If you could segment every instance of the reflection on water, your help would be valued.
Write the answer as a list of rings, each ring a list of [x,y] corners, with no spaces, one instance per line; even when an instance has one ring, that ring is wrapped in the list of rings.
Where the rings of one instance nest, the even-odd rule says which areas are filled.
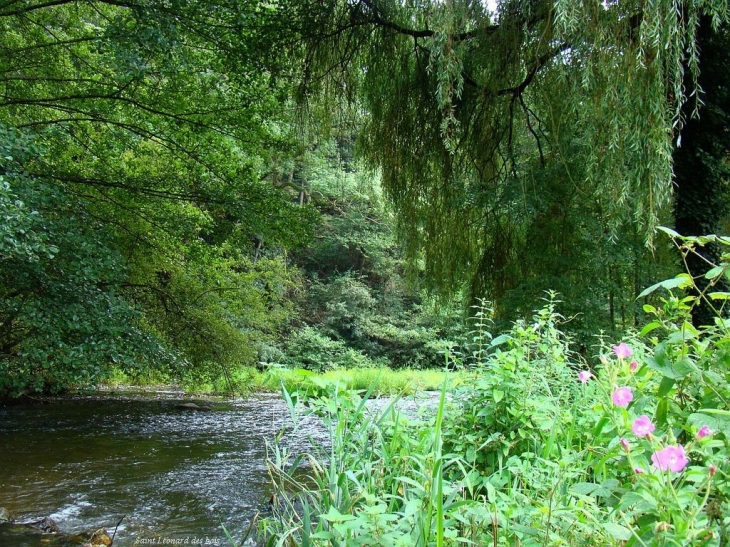
[[[162,399],[96,397],[67,400],[48,404],[0,409],[0,506],[9,509],[16,519],[28,521],[50,515],[63,531],[77,531],[105,527],[110,533],[123,516],[114,542],[115,546],[162,544],[163,540],[188,540],[189,544],[228,545],[221,524],[239,539],[270,494],[265,463],[266,439],[270,442],[283,429],[282,444],[293,452],[307,451],[309,436],[321,436],[321,429],[312,420],[293,434],[289,414],[283,401],[276,395],[259,395],[229,402],[209,412],[181,410],[175,406],[180,400]],[[20,547],[17,541],[0,536],[0,547]]]

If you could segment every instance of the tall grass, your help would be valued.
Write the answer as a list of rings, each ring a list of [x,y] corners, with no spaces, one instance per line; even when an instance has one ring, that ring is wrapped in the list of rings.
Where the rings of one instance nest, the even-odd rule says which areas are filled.
[[[273,517],[264,522],[261,529],[269,547],[331,545],[446,546],[458,535],[479,542],[489,518],[486,511],[473,511],[475,506],[483,507],[481,502],[465,499],[461,486],[445,479],[445,467],[459,464],[457,460],[443,453],[442,427],[446,408],[447,384],[444,380],[438,401],[432,400],[418,412],[409,414],[402,409],[402,400],[395,398],[381,408],[366,404],[371,391],[361,395],[335,386],[329,394],[307,400],[309,410],[321,418],[329,434],[330,445],[317,447],[312,453],[294,460],[275,446],[268,464],[276,491]],[[292,397],[285,393],[285,400],[294,401]],[[301,479],[302,475],[310,481],[305,484]]]

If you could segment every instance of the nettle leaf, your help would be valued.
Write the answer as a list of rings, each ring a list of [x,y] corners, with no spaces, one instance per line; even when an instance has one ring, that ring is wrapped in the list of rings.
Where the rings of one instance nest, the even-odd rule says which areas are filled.
[[[631,530],[621,525],[614,523],[605,523],[601,525],[614,539],[621,541],[628,541],[632,536]]]
[[[570,487],[570,492],[576,494],[580,495],[589,496],[593,494],[597,490],[601,488],[600,484],[585,482],[580,482],[575,484]]]
[[[681,359],[676,361],[672,361],[670,356],[667,356],[666,345],[663,343],[657,346],[654,356],[646,357],[646,363],[648,367],[660,373],[664,376],[676,380],[681,380],[695,370],[694,364],[687,358]],[[664,388],[668,387],[665,384]]]
[[[328,521],[333,522],[344,522],[356,519],[353,515],[347,514],[343,514],[336,509],[335,507],[331,506],[326,514],[319,515],[320,517]]]
[[[698,429],[705,425],[714,431],[722,431],[726,436],[730,436],[730,411],[719,409],[701,409],[696,413],[690,414],[687,420],[688,424]]]

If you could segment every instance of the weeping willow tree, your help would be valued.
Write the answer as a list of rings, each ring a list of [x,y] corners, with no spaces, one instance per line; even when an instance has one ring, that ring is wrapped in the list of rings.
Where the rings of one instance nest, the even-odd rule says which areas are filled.
[[[699,56],[695,38],[701,16],[707,17],[715,28],[729,17],[727,0],[592,1],[574,0],[505,0],[494,5],[476,0],[301,0],[285,7],[287,18],[301,23],[291,42],[304,58],[299,97],[310,104],[339,105],[344,98],[366,115],[360,148],[370,163],[382,173],[383,184],[396,209],[405,247],[412,264],[420,264],[431,287],[445,294],[471,283],[471,292],[499,299],[550,263],[556,278],[562,273],[585,287],[596,281],[586,271],[615,270],[610,258],[598,265],[596,246],[601,241],[600,254],[624,253],[623,246],[607,251],[607,241],[631,241],[634,265],[618,264],[624,286],[637,282],[636,259],[667,211],[672,197],[672,152],[687,113],[681,107],[696,90]]]

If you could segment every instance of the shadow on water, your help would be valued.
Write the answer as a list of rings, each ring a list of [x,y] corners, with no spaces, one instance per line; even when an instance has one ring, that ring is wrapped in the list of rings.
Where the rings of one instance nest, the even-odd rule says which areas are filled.
[[[305,422],[295,434],[291,431],[291,419],[285,404],[278,396],[265,394],[215,405],[210,412],[183,410],[176,407],[182,400],[134,397],[91,397],[59,400],[48,404],[0,408],[0,507],[6,507],[18,521],[32,521],[49,515],[63,531],[75,532],[105,527],[110,534],[121,517],[125,516],[117,530],[114,546],[145,545],[228,545],[221,523],[238,539],[245,533],[258,511],[265,507],[270,491],[265,463],[266,443],[283,430],[282,444],[294,453],[309,450],[309,437],[321,437],[322,431],[314,421]],[[21,538],[6,524],[0,527],[0,547],[33,547],[50,544],[39,536]]]

